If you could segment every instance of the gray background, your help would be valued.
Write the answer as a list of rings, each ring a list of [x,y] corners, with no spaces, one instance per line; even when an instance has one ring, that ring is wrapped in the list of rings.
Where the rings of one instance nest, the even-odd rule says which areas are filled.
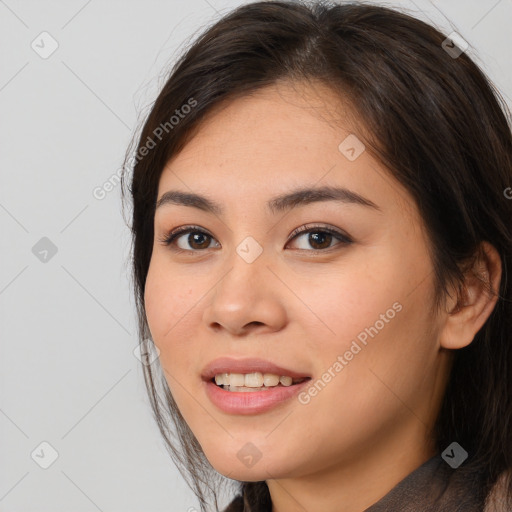
[[[190,39],[231,8],[247,2],[231,0],[103,1],[98,0],[48,1],[0,0],[0,168],[2,184],[0,191],[1,260],[0,271],[0,510],[9,512],[184,511],[198,504],[168,457],[152,419],[145,391],[140,363],[132,352],[137,345],[135,313],[127,269],[130,238],[121,214],[119,186],[98,200],[92,193],[119,170],[129,140],[164,82],[164,73]],[[442,29],[446,35],[456,29],[470,44],[469,53],[483,67],[511,104],[512,90],[511,47],[512,0],[426,0],[380,3],[401,7]],[[44,59],[31,46],[33,40],[40,53],[51,49],[52,40],[40,34],[46,30],[59,45],[55,53]],[[39,465],[51,462],[51,449],[41,443],[48,442],[59,455],[46,470]],[[47,237],[58,251],[54,255],[42,238]]]

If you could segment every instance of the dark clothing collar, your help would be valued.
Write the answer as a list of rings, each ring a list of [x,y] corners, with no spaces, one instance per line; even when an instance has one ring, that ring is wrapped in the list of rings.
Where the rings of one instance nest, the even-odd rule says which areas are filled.
[[[470,478],[463,476],[460,470],[454,469],[442,458],[441,454],[437,454],[420,466],[401,481],[382,498],[378,502],[367,508],[365,512],[463,512],[480,512],[484,511],[485,494],[480,475]]]

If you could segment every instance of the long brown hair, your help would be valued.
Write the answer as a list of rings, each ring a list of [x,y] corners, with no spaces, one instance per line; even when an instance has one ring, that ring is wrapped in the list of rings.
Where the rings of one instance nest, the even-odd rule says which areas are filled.
[[[364,125],[360,136],[368,149],[413,196],[428,230],[435,273],[437,307],[443,305],[448,283],[463,283],[462,265],[477,254],[482,240],[491,243],[501,255],[502,273],[498,301],[490,317],[469,346],[455,351],[454,363],[434,433],[439,453],[455,440],[472,456],[457,470],[469,476],[483,472],[487,492],[503,471],[512,469],[512,289],[508,275],[512,259],[512,140],[509,110],[499,92],[466,53],[454,57],[442,43],[447,37],[433,27],[409,15],[384,7],[354,3],[276,1],[251,3],[235,9],[204,32],[175,63],[137,138],[136,156],[126,156],[122,192],[128,180],[132,211],[133,282],[141,341],[150,337],[144,306],[144,288],[152,252],[154,215],[159,179],[165,164],[184,147],[208,112],[222,101],[233,100],[280,80],[320,80],[350,103]],[[142,367],[154,415],[170,453],[197,496],[204,512],[212,503],[217,511],[217,486],[222,483],[236,484],[241,495],[239,510],[270,511],[270,496],[265,482],[243,483],[228,481],[213,470],[173,400],[159,364]],[[507,481],[507,496],[512,498],[512,480]]]

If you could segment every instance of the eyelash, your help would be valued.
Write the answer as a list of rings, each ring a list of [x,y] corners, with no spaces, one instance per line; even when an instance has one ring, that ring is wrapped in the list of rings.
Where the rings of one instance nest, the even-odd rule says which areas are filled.
[[[332,235],[341,242],[325,249],[314,249],[310,250],[304,249],[298,249],[299,251],[316,252],[329,252],[334,248],[339,245],[345,246],[351,244],[352,240],[348,236],[337,230],[318,225],[304,225],[294,230],[291,234],[287,244],[299,235],[312,232],[317,233],[327,233]],[[161,243],[166,246],[170,246],[179,236],[188,233],[199,233],[211,238],[215,238],[197,226],[183,226],[170,232],[158,240]],[[179,253],[185,253],[202,252],[207,249],[197,250],[192,249],[188,250],[173,247],[172,250]]]

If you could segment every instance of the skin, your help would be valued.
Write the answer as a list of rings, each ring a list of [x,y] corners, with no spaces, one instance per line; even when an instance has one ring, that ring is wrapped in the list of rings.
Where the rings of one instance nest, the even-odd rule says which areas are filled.
[[[218,216],[189,206],[167,204],[155,210],[155,242],[144,294],[148,322],[172,396],[213,467],[228,478],[244,481],[268,481],[274,512],[360,512],[379,500],[402,479],[436,453],[429,432],[437,416],[450,369],[453,351],[470,343],[491,312],[497,300],[486,294],[481,280],[468,277],[464,304],[457,309],[455,292],[447,299],[445,308],[432,318],[434,281],[425,228],[412,197],[367,150],[350,162],[337,147],[351,133],[357,133],[349,107],[321,84],[291,84],[284,82],[223,105],[208,116],[185,148],[166,165],[159,182],[158,199],[169,189],[203,194],[221,204],[226,212]],[[319,378],[346,352],[359,333],[373,325],[396,301],[403,307],[307,405],[293,399],[257,416],[222,413],[206,396],[200,374],[206,364],[219,356],[260,357]],[[274,215],[265,209],[266,201],[297,186],[344,186],[372,201],[380,210],[332,201],[311,203]],[[293,229],[311,223],[334,227],[349,236],[353,243],[343,244],[333,236],[329,249],[318,248],[305,232],[290,240]],[[192,223],[211,235],[191,245],[188,232],[175,241],[186,253],[178,253],[159,241],[171,230]],[[488,243],[477,270],[497,289],[501,275],[499,256]],[[261,255],[250,264],[238,255],[235,248],[249,235],[264,249]],[[250,441],[261,452],[261,459],[249,469],[236,455]]]

